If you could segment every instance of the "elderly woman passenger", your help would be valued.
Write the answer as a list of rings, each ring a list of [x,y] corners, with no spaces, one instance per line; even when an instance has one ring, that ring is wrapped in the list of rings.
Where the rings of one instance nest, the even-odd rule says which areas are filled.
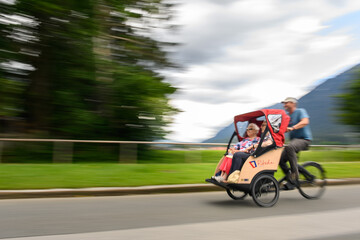
[[[241,170],[242,167],[245,162],[250,155],[250,153],[248,152],[239,152],[234,154],[232,161],[231,170],[230,168],[229,174],[237,170]],[[273,145],[273,140],[271,136],[270,132],[267,132],[266,136],[265,136],[263,141],[261,145],[261,147],[266,147],[271,145],[272,143]],[[262,133],[266,130],[267,122],[265,121],[264,120],[261,126],[261,131]],[[257,148],[259,143],[257,143],[253,145],[253,151]]]
[[[260,139],[257,135],[260,129],[256,124],[252,123],[250,123],[247,128],[247,137],[238,143],[232,148],[230,148],[228,152],[231,154],[234,154],[233,158],[229,157],[227,156],[222,159],[223,160],[219,168],[221,172],[220,176],[214,176],[213,178],[219,182],[222,181],[226,180],[232,166],[233,159],[236,156],[242,156],[242,154],[246,154],[248,157],[253,150],[254,149],[254,145],[258,143]]]

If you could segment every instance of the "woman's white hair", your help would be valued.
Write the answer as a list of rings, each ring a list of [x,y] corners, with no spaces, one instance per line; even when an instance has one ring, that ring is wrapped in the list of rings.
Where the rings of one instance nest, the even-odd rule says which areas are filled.
[[[255,132],[259,132],[260,128],[258,127],[259,126],[254,123],[250,123],[248,126],[248,127],[252,127],[257,131]]]

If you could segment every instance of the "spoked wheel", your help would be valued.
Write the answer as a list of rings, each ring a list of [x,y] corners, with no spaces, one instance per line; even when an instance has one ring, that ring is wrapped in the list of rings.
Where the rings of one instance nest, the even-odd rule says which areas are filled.
[[[240,200],[244,199],[247,195],[247,193],[237,190],[233,189],[226,189],[227,194],[233,199],[236,200]]]
[[[277,181],[273,176],[265,174],[260,176],[256,178],[251,190],[251,194],[253,199],[258,206],[265,207],[271,207],[277,203],[279,196],[279,185]]]
[[[321,166],[320,164],[313,162],[307,162],[300,166],[299,167],[299,185],[298,189],[301,195],[306,198],[309,199],[316,199],[320,197],[324,193],[326,184],[326,179],[325,172]]]

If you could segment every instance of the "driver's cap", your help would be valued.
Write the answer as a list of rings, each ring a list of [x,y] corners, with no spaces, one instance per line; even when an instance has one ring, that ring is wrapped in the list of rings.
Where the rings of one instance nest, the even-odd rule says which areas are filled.
[[[287,97],[286,99],[281,102],[282,103],[290,102],[295,103],[297,103],[297,99],[292,97]]]

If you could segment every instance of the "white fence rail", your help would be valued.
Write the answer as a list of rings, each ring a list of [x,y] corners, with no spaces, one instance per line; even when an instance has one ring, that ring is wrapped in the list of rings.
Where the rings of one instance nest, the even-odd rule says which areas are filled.
[[[119,144],[119,162],[130,163],[135,163],[137,160],[138,146],[139,144],[156,145],[166,145],[195,146],[215,146],[226,147],[228,143],[190,143],[168,142],[158,142],[136,141],[118,141],[96,140],[80,140],[58,139],[24,139],[4,138],[0,138],[0,163],[2,162],[2,158],[5,146],[4,142],[48,142],[53,143],[53,148],[52,159],[54,163],[71,163],[73,158],[74,143],[82,143],[105,144]]]
[[[134,141],[118,141],[96,140],[80,140],[58,139],[30,139],[0,138],[0,163],[2,162],[2,158],[5,146],[4,142],[48,142],[53,143],[53,147],[52,158],[54,163],[72,163],[73,155],[74,143],[114,144],[119,144],[119,162],[130,162],[134,163],[137,161],[138,145],[141,144],[154,145],[181,146],[185,146],[189,149],[189,146],[200,148],[198,147],[213,146],[226,147],[228,143],[197,143],[161,142]],[[335,148],[340,149],[360,149],[360,145],[312,145],[313,147]]]

